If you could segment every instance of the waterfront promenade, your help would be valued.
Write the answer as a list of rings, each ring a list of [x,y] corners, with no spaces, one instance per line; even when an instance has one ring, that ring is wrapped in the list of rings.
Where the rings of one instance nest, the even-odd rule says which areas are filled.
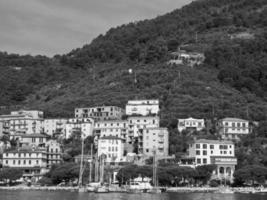
[[[167,187],[169,188],[165,188],[166,192],[175,193],[228,193],[222,188],[224,187]],[[23,190],[44,191],[70,191],[74,192],[78,191],[78,187],[68,187],[48,186],[29,186],[31,187],[25,186],[14,186],[6,187],[2,186],[1,188],[0,186],[0,190]],[[245,187],[227,187],[228,191],[232,193],[267,193],[267,188],[263,188]],[[116,192],[124,192],[126,191],[122,189],[120,190],[116,190]]]

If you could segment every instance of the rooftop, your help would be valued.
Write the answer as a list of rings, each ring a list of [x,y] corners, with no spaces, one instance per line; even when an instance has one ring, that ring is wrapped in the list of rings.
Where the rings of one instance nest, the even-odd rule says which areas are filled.
[[[220,120],[225,121],[229,121],[242,122],[248,122],[248,120],[246,120],[238,118],[224,118]]]
[[[198,139],[200,140],[196,140],[193,142],[191,143],[200,143],[215,144],[235,144],[231,141],[225,140],[212,140],[202,139]]]

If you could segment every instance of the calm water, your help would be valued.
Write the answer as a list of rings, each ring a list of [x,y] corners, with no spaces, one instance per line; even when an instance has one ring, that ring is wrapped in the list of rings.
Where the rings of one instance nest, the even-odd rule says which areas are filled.
[[[0,190],[0,200],[267,200],[267,194],[263,195],[264,194],[218,194],[202,193],[182,194],[174,193],[152,194],[129,194],[109,193],[105,194],[83,193],[79,194],[74,192],[56,192],[34,191],[6,191]]]

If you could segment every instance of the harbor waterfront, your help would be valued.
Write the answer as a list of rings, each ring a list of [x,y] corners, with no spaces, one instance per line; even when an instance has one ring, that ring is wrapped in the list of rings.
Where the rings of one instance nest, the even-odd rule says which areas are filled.
[[[158,200],[189,200],[193,199],[198,200],[202,199],[209,200],[215,199],[226,200],[266,200],[267,194],[243,194],[239,193],[235,194],[228,194],[206,193],[173,193],[151,194],[137,194],[115,193],[104,194],[86,193],[81,193],[65,191],[55,191],[51,192],[43,191],[27,191],[19,190],[15,191],[7,190],[0,190],[0,199],[3,200],[54,200],[58,199],[65,200],[107,200],[111,199],[122,200],[134,200],[138,199],[141,200],[145,199]]]

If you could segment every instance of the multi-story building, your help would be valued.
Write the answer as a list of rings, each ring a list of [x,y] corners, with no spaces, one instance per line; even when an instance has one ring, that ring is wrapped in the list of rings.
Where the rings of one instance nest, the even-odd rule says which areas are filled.
[[[184,130],[196,131],[200,131],[205,128],[205,123],[204,119],[186,118],[188,119],[178,119],[178,131],[181,132]]]
[[[169,133],[167,129],[168,128],[147,128],[143,130],[143,134],[138,138],[138,152],[146,156],[153,156],[154,152],[155,152],[158,157],[164,157],[168,156],[169,148]]]
[[[78,118],[92,118],[96,120],[113,120],[117,119],[120,120],[125,113],[125,110],[119,107],[115,106],[100,106],[98,107],[79,108],[76,108],[75,111],[75,117]]]
[[[34,134],[43,132],[43,119],[25,118],[21,118],[17,119],[13,119],[9,120],[9,131],[11,135],[14,134],[20,133],[25,134]]]
[[[60,118],[62,119],[44,119],[44,133],[46,133],[48,135],[53,136],[54,134],[65,135],[66,131],[66,127],[67,119],[66,119]]]
[[[181,159],[181,166],[188,166],[195,167],[201,165],[206,165],[213,164],[217,166],[217,167],[213,174],[216,178],[222,179],[226,179],[232,181],[233,181],[233,175],[235,168],[236,163],[237,165],[237,160],[235,156],[235,147],[233,142],[231,141],[209,140],[204,139],[200,139],[193,142],[189,145],[189,155]]]
[[[47,167],[49,168],[54,164],[58,164],[62,162],[62,149],[59,143],[54,140],[50,140],[46,142],[47,154]]]
[[[127,134],[128,122],[125,120],[108,120],[106,121],[99,121],[94,124],[94,135],[100,138],[108,136],[112,136],[117,137],[124,139],[126,139]]]
[[[225,118],[220,120],[219,121],[217,126],[218,130],[218,131],[222,138],[222,139],[239,140],[240,138],[240,136],[242,136],[246,135],[250,133],[250,130],[249,121],[241,119],[235,118]]]
[[[33,178],[40,179],[47,171],[48,173],[47,162],[47,155],[46,148],[35,148],[37,149],[31,148],[24,148],[22,149],[10,150],[6,150],[3,154],[3,167],[7,167],[20,169],[23,170],[23,178],[30,178],[35,177]]]
[[[44,113],[43,111],[35,110],[20,110],[18,111],[13,111],[12,110],[11,115],[15,116],[16,115],[23,115],[27,116],[31,118],[38,119],[43,119],[44,117]]]
[[[158,115],[159,111],[159,100],[130,100],[126,105],[126,115],[130,116],[133,115],[140,115],[144,116],[153,115]]]
[[[43,113],[42,111],[34,110],[21,110],[19,111],[12,111],[11,114],[7,115],[1,115],[0,117],[0,121],[4,122],[5,124],[5,132],[8,133],[13,134],[20,133],[29,134],[38,133],[43,131]]]
[[[123,139],[117,137],[111,136],[107,136],[98,139],[98,157],[105,155],[106,159],[106,162],[122,162],[123,160],[124,148],[124,144]]]
[[[129,116],[128,119],[128,136],[127,140],[128,142],[132,142],[132,139],[142,135],[143,131],[143,129],[148,128],[156,128],[160,126],[160,120],[158,116]]]
[[[10,137],[11,141],[13,139],[17,141],[18,147],[30,146],[33,147],[40,147],[40,146],[44,147],[48,141],[48,137],[46,135],[42,134],[31,134],[27,135],[23,134],[13,134],[15,135],[11,135]]]
[[[81,136],[85,138],[89,136],[93,136],[94,120],[91,118],[71,118],[73,119],[68,119],[66,125],[66,131],[65,138],[69,138],[74,134],[81,134]]]

